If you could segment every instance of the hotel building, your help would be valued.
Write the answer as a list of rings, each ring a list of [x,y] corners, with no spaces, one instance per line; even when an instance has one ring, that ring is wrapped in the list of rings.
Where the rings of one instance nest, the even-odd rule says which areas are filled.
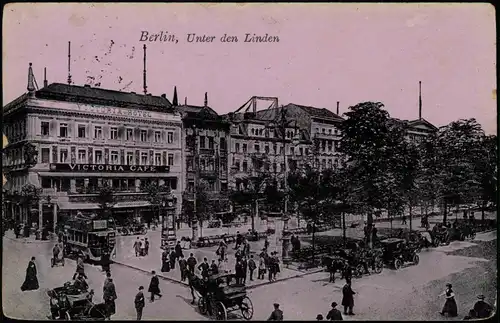
[[[10,208],[11,216],[23,221],[51,223],[54,228],[58,220],[65,216],[77,213],[95,213],[100,208],[96,198],[100,188],[106,183],[115,190],[115,205],[113,209],[115,217],[137,217],[152,211],[146,195],[141,190],[142,185],[154,181],[170,186],[178,201],[177,214],[180,209],[181,193],[184,188],[182,153],[182,116],[175,111],[166,96],[139,95],[133,92],[129,93],[82,86],[53,83],[36,91],[32,79],[28,83],[28,93],[24,94],[4,107],[4,131],[10,144],[4,149],[3,167],[8,176],[7,190],[19,192],[25,184],[32,184],[43,190],[38,209],[38,219],[28,219],[28,212],[22,212],[22,205],[14,205]],[[27,168],[23,150],[27,142],[32,144],[38,153],[36,165]]]

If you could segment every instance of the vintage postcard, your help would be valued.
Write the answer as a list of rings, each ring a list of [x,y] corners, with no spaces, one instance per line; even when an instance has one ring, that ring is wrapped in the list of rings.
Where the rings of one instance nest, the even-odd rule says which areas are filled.
[[[174,3],[12,3],[3,7],[2,192],[2,305],[4,317],[29,320],[423,320],[476,320],[494,316],[497,310],[497,209],[496,36],[494,7],[485,3],[410,4]]]

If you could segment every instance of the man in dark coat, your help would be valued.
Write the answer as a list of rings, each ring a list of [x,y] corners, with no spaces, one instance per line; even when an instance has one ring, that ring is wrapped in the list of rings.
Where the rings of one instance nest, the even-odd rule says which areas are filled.
[[[162,263],[161,272],[169,272],[170,270],[170,265],[169,254],[168,249],[165,249],[162,253]]]
[[[349,280],[348,279],[342,290],[343,297],[342,300],[342,306],[344,306],[344,314],[347,315],[354,315],[353,311],[354,303],[353,295],[356,294],[352,289],[351,286],[351,281]]]
[[[187,260],[187,264],[189,272],[191,272],[193,274],[195,273],[195,269],[197,262],[196,258],[195,258],[193,253],[192,252]]]
[[[112,278],[109,278],[108,282],[104,287],[103,299],[105,303],[106,307],[106,316],[108,319],[113,315],[116,313],[116,308],[115,301],[117,298],[115,286]]]
[[[241,232],[237,231],[236,240],[235,246],[234,249],[238,249],[240,245],[241,245],[243,241],[243,236],[239,233]]]
[[[136,240],[137,241],[135,241],[133,246],[135,253],[136,257],[140,256],[141,246],[141,242],[138,236]]]
[[[180,244],[180,241],[177,241],[177,243],[175,247],[176,257],[179,258],[183,255],[182,248]]]
[[[175,250],[172,250],[169,256],[170,262],[170,269],[173,270],[175,269],[176,255],[176,254]]]
[[[348,262],[346,261],[345,260],[344,265],[342,271],[342,277],[340,278],[345,278],[346,282],[351,280],[352,278],[352,269]]]
[[[184,260],[184,256],[182,253],[179,260],[179,265],[181,273],[181,281],[183,282],[185,281],[187,277],[187,273],[188,269],[187,266],[187,262],[185,258]]]
[[[236,264],[235,265],[235,272],[236,280],[237,284],[243,284],[243,276],[244,278],[243,269],[243,265],[241,260],[237,260]]]
[[[207,258],[204,258],[204,261],[198,266],[198,270],[202,271],[201,272],[202,277],[207,277],[209,276],[209,272],[210,266],[208,263],[208,262]]]
[[[255,270],[257,267],[255,262],[253,258],[253,255],[250,255],[250,259],[248,261],[249,277],[250,281],[253,281],[253,274]]]
[[[147,254],[148,256],[149,250],[150,243],[147,237],[146,236],[145,240],[144,244],[145,242],[144,250],[146,256]]]
[[[151,302],[155,301],[154,300],[154,296],[156,295],[160,297],[161,298],[162,296],[160,292],[159,285],[159,279],[155,271],[152,271],[153,278],[152,276],[151,281],[148,290],[151,294]]]
[[[80,254],[77,259],[77,264],[76,271],[73,277],[73,280],[80,274],[84,276],[87,280],[88,278],[86,274],[85,275],[85,270],[83,258],[83,254]]]
[[[134,302],[137,315],[136,321],[140,321],[142,317],[143,308],[145,307],[145,298],[143,292],[144,287],[142,286],[139,287],[139,292],[136,294]]]
[[[268,279],[270,282],[274,280],[276,268],[274,261],[275,263],[275,259],[273,256],[269,256],[268,258],[267,256],[267,265],[268,275]],[[271,254],[274,255],[274,253]]]
[[[24,282],[21,287],[21,291],[36,290],[39,288],[39,285],[37,277],[37,270],[35,262],[35,257],[32,257],[30,261],[26,270],[26,277]]]
[[[328,312],[326,319],[332,321],[339,321],[343,320],[343,318],[341,312],[336,308],[337,304],[338,303],[334,302],[331,305],[332,309]]]
[[[282,312],[279,308],[279,304],[275,303],[274,306],[274,311],[273,311],[268,319],[268,321],[283,321],[283,310]]]
[[[111,271],[110,270],[110,262],[111,264],[110,256],[109,252],[106,250],[101,257],[101,261],[102,271],[107,272]]]

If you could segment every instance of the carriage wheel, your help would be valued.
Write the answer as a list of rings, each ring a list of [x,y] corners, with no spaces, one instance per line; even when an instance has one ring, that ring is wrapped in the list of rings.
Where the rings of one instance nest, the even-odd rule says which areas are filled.
[[[461,241],[464,241],[465,240],[465,236],[462,232],[459,237],[460,242]]]
[[[396,259],[394,262],[394,269],[397,270],[401,268],[402,264],[402,263],[400,259]]]
[[[201,314],[204,315],[207,313],[207,306],[205,298],[201,297],[198,300],[198,308]]]
[[[250,320],[253,316],[254,311],[253,309],[253,305],[250,299],[246,296],[241,300],[240,308],[243,316],[245,320]]]
[[[71,321],[71,317],[68,311],[66,311],[65,314],[65,318],[63,319],[70,321]]]
[[[375,273],[380,274],[383,270],[383,262],[379,260],[375,262]]]
[[[214,319],[220,321],[226,321],[227,319],[227,312],[226,308],[222,302],[218,301],[213,305],[215,305],[212,309]]]
[[[413,261],[414,265],[418,265],[419,261],[419,257],[416,253],[413,258]]]

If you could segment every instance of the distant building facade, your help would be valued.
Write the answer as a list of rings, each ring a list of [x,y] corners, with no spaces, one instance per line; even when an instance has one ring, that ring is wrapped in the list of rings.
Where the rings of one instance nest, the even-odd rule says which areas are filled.
[[[183,133],[184,175],[185,189],[184,198],[192,202],[194,199],[195,188],[202,180],[207,187],[207,194],[210,199],[223,202],[227,200],[228,183],[229,179],[228,164],[228,156],[230,141],[229,130],[230,124],[218,115],[213,109],[209,107],[207,97],[205,97],[205,104],[202,106],[197,106],[184,104],[174,107],[182,114],[183,128]]]
[[[96,197],[101,187],[106,184],[114,189],[116,204],[113,210],[115,217],[140,216],[152,211],[146,195],[141,189],[143,185],[153,181],[170,186],[174,195],[180,202],[184,184],[182,173],[182,124],[181,115],[172,108],[171,104],[165,96],[142,95],[82,86],[54,83],[36,91],[28,86],[29,91],[4,107],[4,130],[10,142],[4,151],[3,167],[9,178],[6,189],[19,192],[25,184],[32,184],[43,190],[39,205],[39,220],[54,225],[63,216],[78,213],[95,213],[99,208]],[[26,142],[32,143],[38,153],[38,160],[32,168],[26,167],[22,149]],[[23,222],[38,222],[20,209],[21,205],[10,208],[11,216]],[[50,201],[50,210],[46,205]]]

